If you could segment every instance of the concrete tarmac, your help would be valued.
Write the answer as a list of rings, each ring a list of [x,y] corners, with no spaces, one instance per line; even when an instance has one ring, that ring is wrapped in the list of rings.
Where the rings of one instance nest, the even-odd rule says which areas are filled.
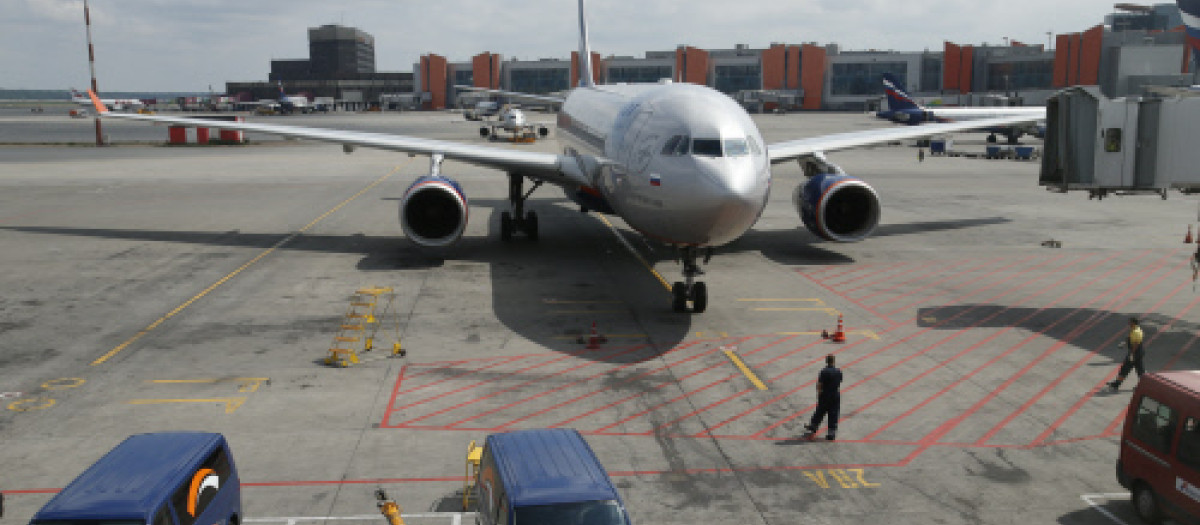
[[[461,242],[443,250],[420,249],[405,239],[397,221],[397,202],[410,182],[428,170],[428,160],[366,149],[345,156],[339,146],[291,141],[239,147],[73,146],[34,144],[79,141],[67,117],[0,115],[0,212],[0,489],[6,496],[5,524],[22,522],[89,465],[131,433],[186,429],[222,432],[229,438],[243,482],[247,523],[380,522],[371,493],[380,485],[401,504],[410,524],[459,522],[467,443],[520,428],[571,427],[583,433],[611,473],[636,523],[1104,523],[1136,520],[1113,475],[1120,424],[1134,378],[1117,394],[1097,391],[1116,372],[1128,316],[1144,319],[1150,370],[1197,368],[1196,302],[1183,235],[1196,210],[1195,198],[1131,197],[1089,201],[1084,194],[1054,195],[1037,186],[1037,163],[932,157],[919,164],[913,146],[889,146],[831,154],[830,159],[875,186],[883,202],[883,219],[874,237],[857,244],[826,243],[803,229],[789,198],[802,176],[795,164],[777,165],[770,205],[753,231],[721,250],[706,269],[711,305],[701,316],[672,313],[667,285],[681,276],[670,251],[642,241],[618,219],[582,214],[553,187],[538,189],[529,205],[541,217],[541,240],[499,240],[499,212],[506,210],[506,180],[500,172],[447,161],[443,171],[461,182],[471,202],[471,221]],[[394,132],[488,144],[455,114],[275,116],[272,121]],[[379,307],[376,349],[348,369],[322,363],[356,291],[366,287],[391,287],[396,299]],[[798,439],[815,403],[814,379],[830,352],[846,374],[838,441]],[[768,142],[883,126],[861,114],[756,115]],[[162,141],[164,129],[110,126],[116,143]],[[592,351],[576,340],[594,324],[609,340]],[[842,315],[849,338],[843,345],[820,339]],[[762,390],[722,352],[731,348],[768,389]],[[492,146],[555,151],[553,139],[533,144]],[[408,356],[387,357],[398,338]]]

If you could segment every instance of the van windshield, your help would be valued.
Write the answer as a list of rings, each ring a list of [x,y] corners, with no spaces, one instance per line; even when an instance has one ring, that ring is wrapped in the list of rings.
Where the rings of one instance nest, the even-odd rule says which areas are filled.
[[[629,525],[620,506],[615,500],[601,500],[587,502],[517,507],[514,512],[515,521],[516,525]]]

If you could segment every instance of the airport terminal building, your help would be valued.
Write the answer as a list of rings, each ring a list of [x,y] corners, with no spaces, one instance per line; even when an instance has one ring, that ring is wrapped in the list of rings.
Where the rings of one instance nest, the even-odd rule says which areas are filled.
[[[1193,85],[1194,63],[1185,45],[1185,33],[1176,4],[1147,6],[1116,4],[1116,13],[1107,17],[1105,23],[1077,33],[1055,35],[1042,44],[1007,41],[1000,44],[968,44],[944,42],[941,51],[843,50],[836,44],[802,43],[773,43],[762,49],[739,44],[727,49],[701,49],[681,44],[673,50],[647,51],[642,57],[593,55],[594,79],[597,83],[653,82],[665,79],[706,85],[732,96],[751,111],[794,110],[874,110],[884,99],[880,75],[888,72],[903,81],[912,95],[927,104],[968,105],[1039,105],[1060,88],[1092,84],[1111,97],[1142,93],[1143,87]],[[348,108],[381,104],[386,108],[446,109],[472,104],[480,95],[456,92],[455,84],[540,94],[563,92],[578,83],[579,56],[529,60],[505,59],[499,54],[485,51],[465,61],[452,61],[435,53],[424,54],[409,73],[375,72],[374,37],[357,29],[333,24],[309,29],[310,58],[272,61],[269,82],[228,82],[227,92],[247,100],[277,97],[280,82],[287,92],[334,98]]]

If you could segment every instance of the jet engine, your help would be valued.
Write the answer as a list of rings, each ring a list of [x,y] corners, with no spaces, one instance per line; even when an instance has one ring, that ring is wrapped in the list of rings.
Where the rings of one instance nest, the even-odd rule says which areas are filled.
[[[880,201],[874,189],[862,180],[843,174],[820,174],[810,178],[805,184],[797,187],[793,194],[793,203],[806,227],[813,233],[826,240],[840,242],[855,242],[863,240],[873,232],[879,221],[881,213]]]
[[[399,206],[399,219],[406,236],[414,242],[424,247],[439,247],[451,245],[462,236],[468,221],[468,206],[467,199],[460,185],[451,179],[436,175],[419,177],[406,191]]]

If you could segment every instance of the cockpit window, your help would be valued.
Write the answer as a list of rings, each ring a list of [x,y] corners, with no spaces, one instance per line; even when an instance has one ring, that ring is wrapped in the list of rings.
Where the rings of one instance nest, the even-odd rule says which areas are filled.
[[[687,155],[689,151],[689,147],[690,143],[689,137],[685,135],[686,136],[680,136],[681,139],[675,151],[675,155]]]
[[[668,139],[663,148],[662,153],[664,155],[674,155],[677,147],[679,143],[684,137],[676,135]]]
[[[685,155],[688,153],[690,141],[688,136],[684,135],[676,135],[667,140],[663,147],[662,154],[668,156],[676,156]]]
[[[726,156],[733,157],[745,156],[749,154],[749,148],[746,139],[724,139],[724,148]]]
[[[749,145],[751,152],[755,155],[761,155],[761,150],[756,140],[752,137],[747,137],[747,141]]]
[[[721,140],[717,139],[693,139],[692,150],[694,154],[699,155],[718,157],[722,156],[722,147]]]

